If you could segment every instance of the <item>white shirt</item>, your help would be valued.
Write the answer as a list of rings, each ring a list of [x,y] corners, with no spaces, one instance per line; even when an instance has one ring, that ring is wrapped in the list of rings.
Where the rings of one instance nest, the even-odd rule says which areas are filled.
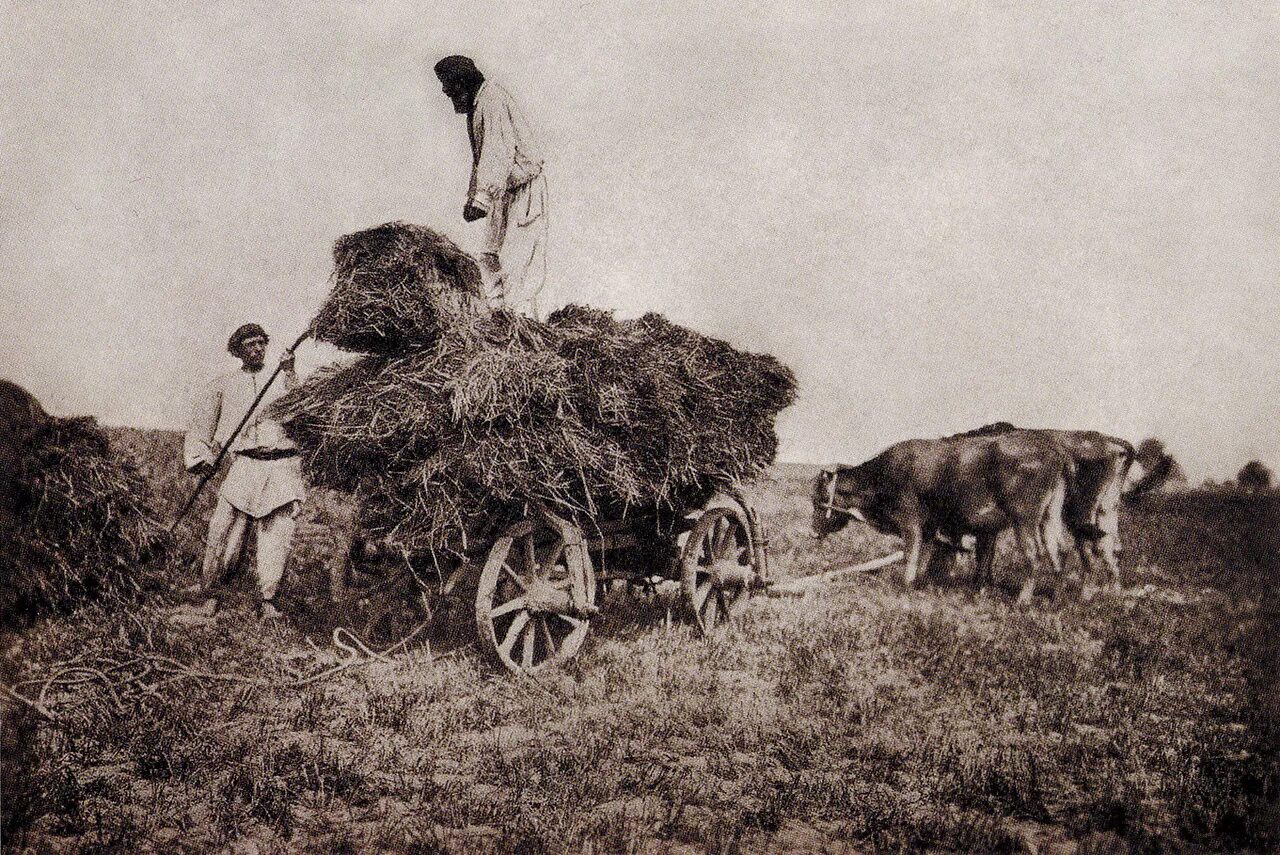
[[[506,192],[524,185],[541,173],[543,157],[528,125],[509,93],[504,89],[486,80],[476,94],[469,126],[473,156],[473,167],[468,197],[470,203],[486,212],[490,211]]]
[[[255,373],[239,368],[218,375],[196,396],[189,429],[184,439],[184,464],[189,470],[201,462],[213,462],[222,446],[243,417],[274,369],[264,367]],[[285,434],[281,425],[263,415],[271,403],[299,384],[296,371],[288,370],[280,373],[232,445],[230,453],[250,449],[279,450],[297,448]]]

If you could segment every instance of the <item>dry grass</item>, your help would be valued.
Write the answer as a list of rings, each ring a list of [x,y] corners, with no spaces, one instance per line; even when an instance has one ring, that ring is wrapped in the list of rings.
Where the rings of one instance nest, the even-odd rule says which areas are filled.
[[[355,363],[317,374],[277,403],[275,413],[304,451],[304,464],[312,481],[359,495],[366,529],[417,551],[458,543],[481,522],[506,515],[527,501],[537,501],[564,514],[604,519],[662,512],[674,518],[736,480],[752,478],[772,463],[778,446],[773,421],[795,398],[795,376],[771,356],[748,353],[674,324],[655,313],[624,322],[603,311],[569,305],[542,323],[499,310],[443,326],[433,339],[397,355],[367,356]]]
[[[670,601],[614,597],[581,656],[560,672],[532,681],[494,675],[465,647],[441,656],[442,637],[296,690],[278,684],[338,663],[344,654],[315,635],[312,648],[298,622],[265,628],[235,609],[211,622],[180,622],[159,602],[129,613],[96,611],[45,623],[22,638],[20,677],[30,678],[79,653],[162,654],[195,669],[251,677],[276,687],[189,680],[152,694],[122,691],[119,707],[95,681],[52,691],[57,725],[24,710],[18,725],[30,754],[4,760],[29,772],[5,791],[13,851],[538,852],[952,851],[1167,852],[1272,851],[1277,844],[1278,648],[1274,639],[1277,500],[1195,496],[1138,505],[1126,517],[1128,593],[1017,609],[1001,596],[975,597],[962,586],[905,594],[880,578],[860,578],[802,600],[759,598],[726,636],[702,641],[669,615]],[[775,560],[782,571],[815,572],[832,563],[879,554],[889,543],[854,529],[815,548],[806,538],[808,471],[785,469],[757,498],[774,531]],[[324,548],[309,543],[342,515],[328,500],[311,506],[292,590],[304,593],[323,571]]]
[[[310,327],[317,338],[347,350],[371,353],[391,353],[431,345],[442,331],[484,311],[481,274],[476,262],[445,236],[418,225],[394,222],[344,236],[335,242],[331,293]]]
[[[108,435],[92,418],[52,418],[32,434],[18,463],[18,489],[15,526],[0,551],[0,630],[14,629],[45,613],[68,611],[85,600],[137,597],[164,561],[167,541],[162,525],[145,499],[147,484],[136,460],[126,449],[112,448]]]

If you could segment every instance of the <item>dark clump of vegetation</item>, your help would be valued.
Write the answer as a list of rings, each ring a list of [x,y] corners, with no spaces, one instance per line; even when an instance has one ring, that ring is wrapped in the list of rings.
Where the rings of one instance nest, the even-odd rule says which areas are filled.
[[[79,603],[109,596],[131,597],[141,590],[148,565],[164,552],[166,533],[148,505],[149,486],[130,457],[113,452],[106,432],[91,418],[51,418],[34,430],[24,445],[19,471],[13,536],[0,556],[0,629],[12,629],[43,613],[66,611]]]
[[[1272,486],[1273,474],[1270,468],[1258,460],[1251,460],[1242,467],[1237,476],[1236,481],[1242,489],[1251,492],[1264,491]]]

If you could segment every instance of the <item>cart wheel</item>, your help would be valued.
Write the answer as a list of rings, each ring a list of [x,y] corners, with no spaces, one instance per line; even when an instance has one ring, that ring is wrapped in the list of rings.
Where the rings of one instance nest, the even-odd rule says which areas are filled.
[[[596,588],[594,575],[580,529],[546,512],[514,523],[490,548],[480,576],[476,598],[476,627],[482,645],[499,664],[516,674],[531,674],[570,659],[581,648],[589,628],[589,617],[593,614]]]
[[[681,556],[682,591],[688,611],[699,630],[705,635],[710,635],[738,613],[749,599],[756,573],[751,545],[746,525],[739,513],[732,508],[714,507],[704,512],[690,532]]]

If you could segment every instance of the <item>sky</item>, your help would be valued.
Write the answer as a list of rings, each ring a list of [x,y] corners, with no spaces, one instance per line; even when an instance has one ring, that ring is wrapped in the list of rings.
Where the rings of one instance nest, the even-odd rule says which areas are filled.
[[[1194,479],[1231,476],[1252,457],[1279,469],[1280,166],[1280,7],[1268,2],[722,2],[225,2],[3,3],[0,68],[0,374],[25,386],[54,414],[91,414],[110,424],[181,427],[192,383],[228,365],[224,340],[239,323],[256,319],[286,343],[303,330],[325,296],[335,238],[396,218],[427,225],[474,249],[482,232],[460,218],[470,162],[466,131],[429,71],[437,57],[464,52],[521,103],[548,156],[550,304],[579,302],[634,316],[650,310],[745,349],[773,353],[797,372],[801,397],[778,421],[782,460],[859,462],[899,439],[941,435],[1002,419],[1024,425],[1098,429],[1135,440],[1158,435]],[[303,373],[335,357],[334,350],[305,344],[298,353]]]

